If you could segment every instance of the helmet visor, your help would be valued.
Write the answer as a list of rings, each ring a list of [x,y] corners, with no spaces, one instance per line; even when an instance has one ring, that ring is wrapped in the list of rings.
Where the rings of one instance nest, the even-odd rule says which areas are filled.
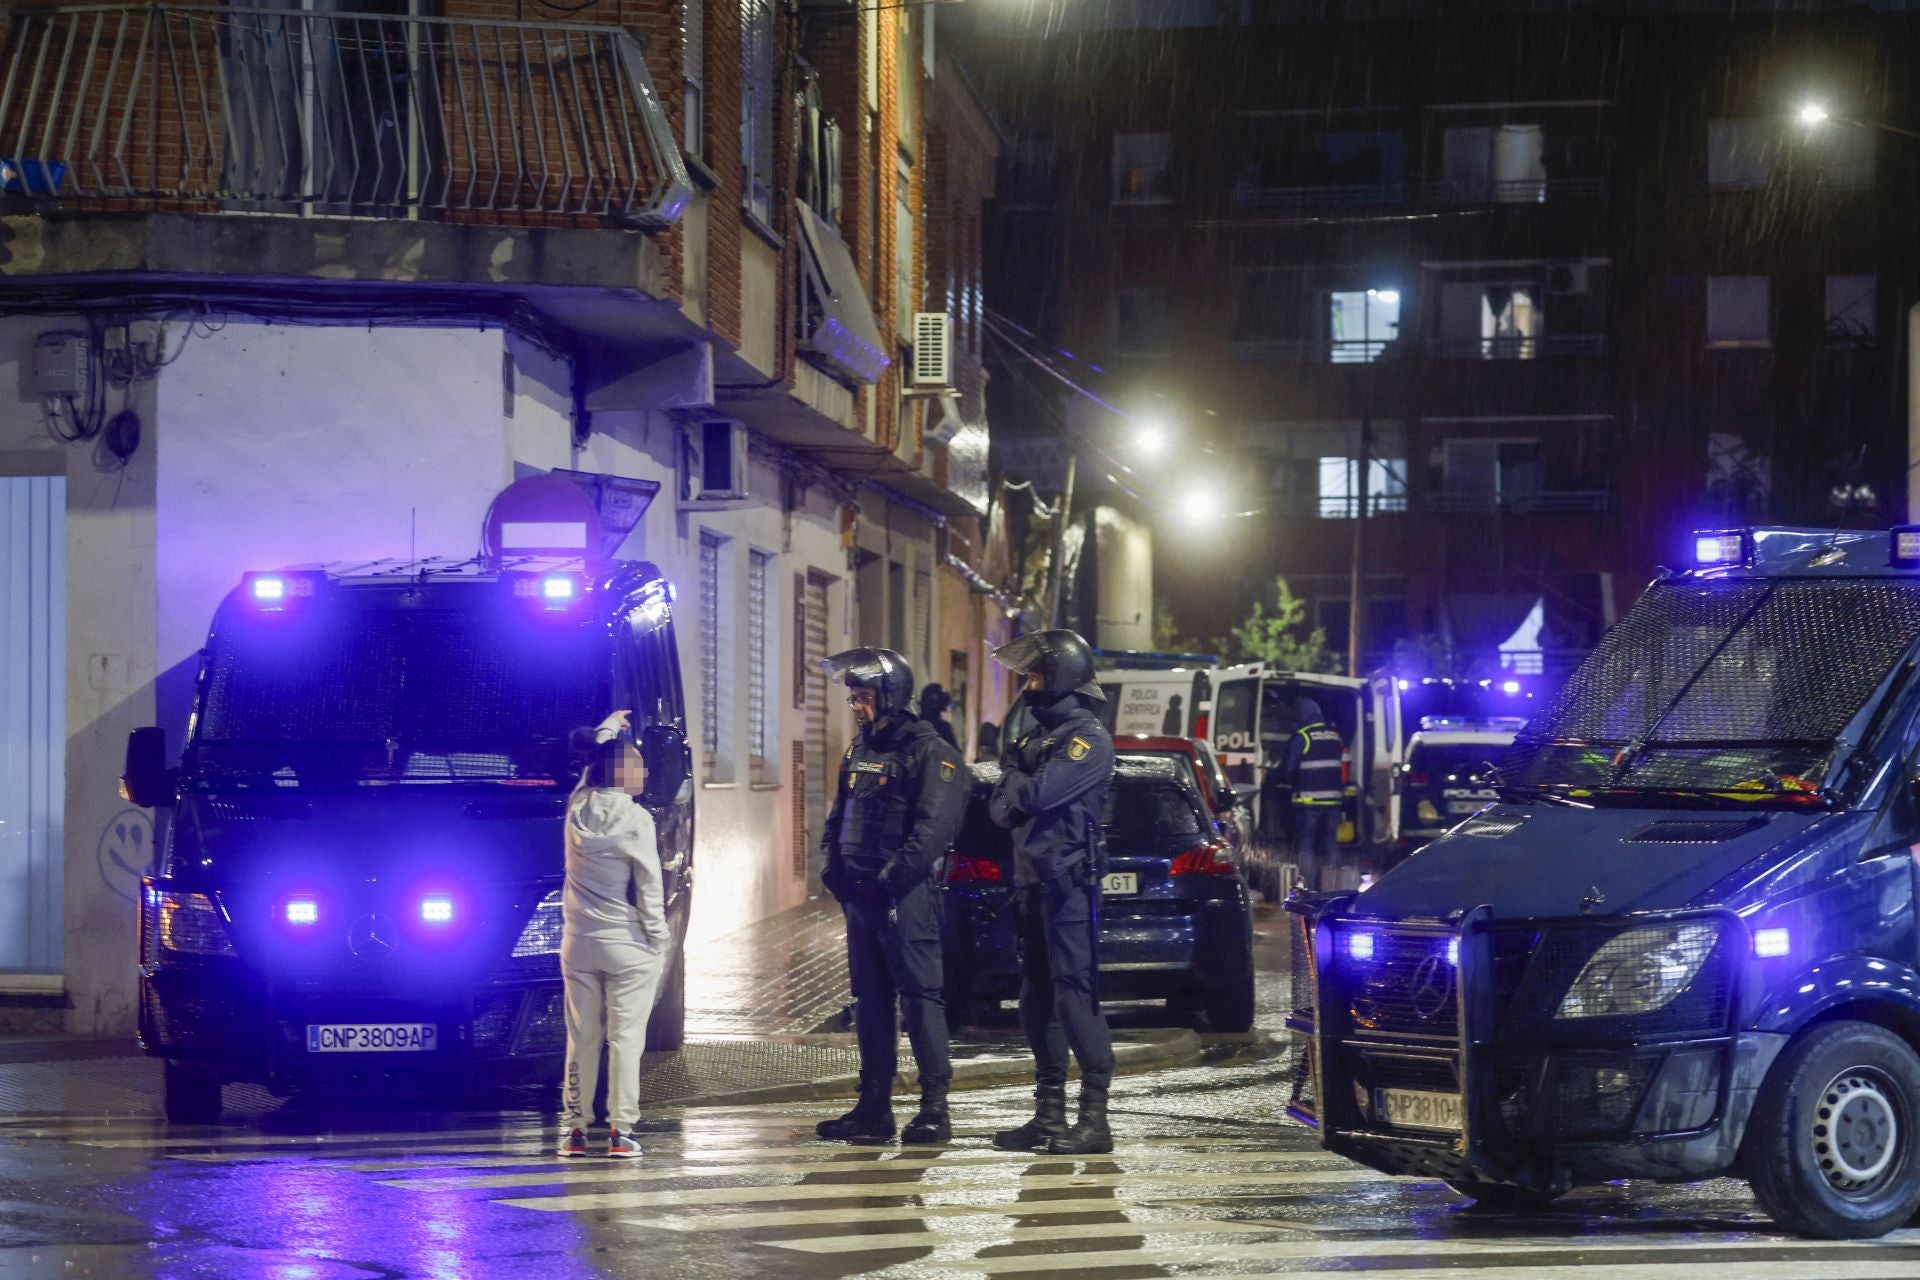
[[[829,682],[878,688],[886,676],[899,670],[899,664],[887,654],[877,649],[864,647],[835,654],[821,661]]]
[[[1050,652],[1050,646],[1044,634],[1035,632],[1018,638],[994,650],[992,656],[994,660],[1017,674],[1024,675],[1035,669]]]

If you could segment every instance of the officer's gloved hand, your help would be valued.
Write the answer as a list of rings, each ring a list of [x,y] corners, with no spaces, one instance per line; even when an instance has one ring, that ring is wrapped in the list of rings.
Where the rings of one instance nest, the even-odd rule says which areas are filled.
[[[889,861],[879,872],[878,881],[886,896],[893,902],[899,902],[927,878],[917,871]]]

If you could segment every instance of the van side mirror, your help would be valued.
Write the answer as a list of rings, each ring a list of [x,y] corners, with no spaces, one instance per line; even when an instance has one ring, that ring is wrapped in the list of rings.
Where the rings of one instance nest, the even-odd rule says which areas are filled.
[[[653,725],[643,729],[640,734],[639,748],[647,770],[646,786],[640,798],[642,803],[653,806],[664,806],[678,803],[692,775],[690,747],[682,730],[671,726]]]
[[[1241,803],[1240,797],[1237,791],[1230,786],[1219,789],[1215,798],[1217,808],[1222,811],[1230,811]]]
[[[135,806],[150,808],[172,805],[178,772],[167,765],[166,735],[163,728],[150,726],[134,730],[129,736],[119,791],[122,797]]]

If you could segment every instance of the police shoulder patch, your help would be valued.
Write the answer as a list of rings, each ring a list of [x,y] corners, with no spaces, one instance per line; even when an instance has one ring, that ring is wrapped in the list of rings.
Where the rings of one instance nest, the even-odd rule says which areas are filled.
[[[1086,759],[1091,752],[1091,744],[1086,740],[1077,736],[1070,739],[1067,750],[1067,755],[1070,760],[1077,762]]]
[[[941,781],[946,782],[951,782],[957,774],[957,763],[942,760],[940,764]]]

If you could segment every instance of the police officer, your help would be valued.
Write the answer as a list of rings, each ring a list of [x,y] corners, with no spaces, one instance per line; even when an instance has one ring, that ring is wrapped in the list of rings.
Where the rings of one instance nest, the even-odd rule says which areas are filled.
[[[848,1113],[817,1125],[819,1137],[842,1140],[887,1141],[896,1133],[891,1098],[897,1063],[898,1008],[902,1013],[921,1081],[921,1107],[900,1136],[904,1143],[942,1143],[951,1137],[947,1095],[952,1073],[943,993],[939,903],[932,878],[963,817],[970,779],[957,753],[911,710],[913,675],[903,656],[889,649],[861,647],[825,660],[831,681],[844,683],[860,735],[845,755],[836,796],[824,823],[822,881],[843,906],[861,1066],[858,1102]]]
[[[1005,753],[989,809],[996,823],[1014,830],[1022,976],[1020,1015],[1035,1058],[1036,1113],[1024,1126],[994,1134],[994,1145],[1011,1150],[1046,1149],[1055,1154],[1100,1154],[1114,1149],[1106,1112],[1115,1056],[1098,996],[1098,895],[1104,854],[1101,836],[1102,807],[1114,770],[1113,744],[1094,707],[1105,700],[1094,680],[1092,654],[1084,639],[1070,630],[1051,630],[1026,636],[995,651],[994,658],[1025,678],[1023,696],[1036,726]],[[1081,1067],[1078,1121],[1069,1128],[1064,1121],[1069,1048]]]
[[[1326,722],[1321,708],[1313,698],[1300,698],[1297,709],[1300,727],[1290,741],[1282,770],[1291,790],[1292,845],[1302,878],[1310,889],[1329,890],[1342,887],[1336,883],[1338,856],[1336,838],[1344,792],[1342,772],[1343,741],[1337,729]]]

